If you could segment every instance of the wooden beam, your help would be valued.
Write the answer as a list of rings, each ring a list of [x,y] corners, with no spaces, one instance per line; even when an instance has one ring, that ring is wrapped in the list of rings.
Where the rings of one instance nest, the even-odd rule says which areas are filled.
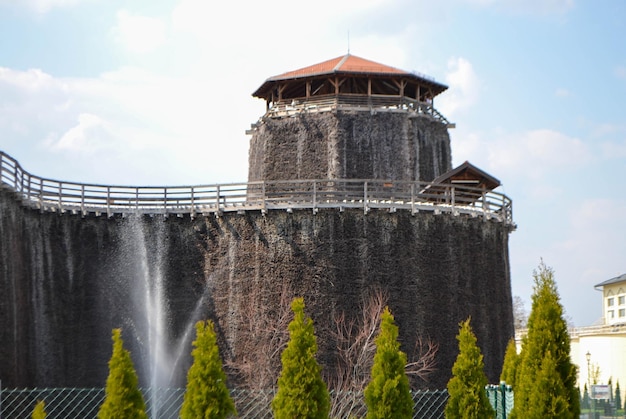
[[[282,94],[285,89],[287,86],[287,84],[283,84],[278,86],[278,101],[281,101],[282,99]]]
[[[398,88],[399,90],[399,96],[403,97],[404,95],[404,91],[407,84],[407,81],[405,80],[399,80],[401,81],[394,80],[394,82]]]

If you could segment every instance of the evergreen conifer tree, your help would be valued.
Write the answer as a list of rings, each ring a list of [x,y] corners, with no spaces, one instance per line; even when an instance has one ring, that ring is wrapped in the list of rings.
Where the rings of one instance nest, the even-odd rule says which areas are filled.
[[[147,419],[145,404],[141,393],[138,388],[138,378],[133,365],[129,352],[123,348],[123,343],[120,329],[113,329],[112,335],[113,345],[113,352],[109,364],[109,374],[106,382],[105,399],[98,413],[98,419],[116,419],[120,418],[131,419]]]
[[[488,382],[484,370],[483,356],[477,344],[477,340],[470,326],[470,318],[461,323],[457,339],[459,343],[459,353],[452,369],[453,376],[448,383],[449,398],[445,410],[445,417],[451,419],[480,419],[493,417],[495,413],[488,399],[485,388]]]
[[[580,410],[580,395],[576,385],[577,367],[570,361],[570,340],[552,269],[542,263],[534,274],[534,288],[531,313],[528,322],[528,334],[523,338],[520,356],[520,364],[517,371],[514,398],[514,407],[509,419],[559,418],[570,419],[578,418]],[[538,392],[539,383],[550,383],[560,393],[550,392],[548,398]],[[535,412],[542,412],[547,415],[551,412],[562,412],[557,416],[535,416]],[[545,369],[555,376],[547,378]],[[545,403],[541,408],[538,403]]]
[[[529,398],[529,405],[526,413],[528,418],[561,418],[570,417],[568,414],[569,407],[564,385],[557,372],[557,368],[556,361],[549,350],[547,351],[542,361],[535,385],[534,385]]]
[[[587,385],[585,382],[583,393],[581,407],[583,409],[590,409],[590,399]]]
[[[276,419],[328,418],[330,406],[330,396],[326,385],[321,376],[321,368],[315,357],[318,349],[312,318],[305,317],[304,310],[305,305],[303,298],[295,298],[290,306],[294,314],[294,318],[289,325],[289,341],[281,356],[282,368],[278,381],[278,390],[272,402],[272,408]]]
[[[367,419],[400,418],[411,418],[413,411],[413,402],[410,390],[408,378],[405,372],[406,354],[400,350],[400,345],[398,341],[398,328],[395,324],[394,318],[387,306],[382,314],[379,334],[375,340],[376,348],[370,381],[365,390],[365,401],[367,408]]]
[[[45,419],[47,415],[45,411],[45,403],[43,400],[39,400],[41,401],[38,401],[32,413],[31,418],[34,419]]]
[[[196,339],[193,343],[194,348],[192,352],[193,363],[188,372],[187,379],[187,385],[183,403],[180,414],[181,419],[193,419],[197,418],[214,419],[224,418],[231,414],[236,414],[235,406],[226,383],[226,377],[221,360],[213,323],[209,321],[198,321],[196,325]]]
[[[619,380],[617,380],[616,383],[614,399],[614,404],[616,409],[622,409],[622,404],[621,391],[619,383]]]
[[[520,358],[517,352],[516,344],[514,338],[511,338],[507,346],[504,359],[500,380],[505,382],[509,385],[515,388],[516,376],[517,371],[519,364]]]

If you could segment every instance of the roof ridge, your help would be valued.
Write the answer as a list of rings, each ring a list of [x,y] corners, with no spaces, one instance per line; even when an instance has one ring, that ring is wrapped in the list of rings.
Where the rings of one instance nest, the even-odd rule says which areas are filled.
[[[333,71],[339,71],[340,69],[350,56],[350,53],[346,53],[348,54],[344,55],[337,65],[333,68]]]

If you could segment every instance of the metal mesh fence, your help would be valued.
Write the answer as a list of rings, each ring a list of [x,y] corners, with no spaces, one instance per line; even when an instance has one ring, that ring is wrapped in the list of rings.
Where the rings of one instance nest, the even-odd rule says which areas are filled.
[[[503,383],[499,385],[488,385],[486,389],[489,400],[496,413],[496,419],[506,419],[509,415],[514,405],[514,393],[511,386],[510,386]]]
[[[0,419],[29,419],[37,402],[43,399],[48,419],[83,419],[96,418],[98,410],[104,399],[105,393],[103,388],[90,389],[72,388],[37,388],[33,389],[0,389]],[[165,388],[163,389],[141,389],[147,406],[148,416],[152,419],[171,419],[178,418],[184,395],[184,388]],[[275,394],[274,390],[261,391],[253,390],[233,390],[231,394],[237,407],[238,418],[255,419],[272,419],[271,401]],[[418,391],[413,393],[415,419],[428,419],[443,418],[448,395],[446,390]],[[331,393],[331,418],[364,418],[367,411],[361,392]]]

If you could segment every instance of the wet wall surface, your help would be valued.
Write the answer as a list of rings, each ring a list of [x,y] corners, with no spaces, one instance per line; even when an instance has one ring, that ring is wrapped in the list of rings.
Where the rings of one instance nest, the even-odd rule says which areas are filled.
[[[360,112],[339,111],[308,114],[304,113],[291,117],[279,119],[266,118],[258,127],[251,139],[249,155],[249,181],[268,180],[321,179],[367,179],[421,181],[430,181],[451,169],[450,139],[446,126],[429,118],[409,112]]]
[[[506,345],[513,333],[507,227],[494,221],[444,214],[399,212],[350,210],[321,210],[316,214],[306,210],[237,213],[225,213],[218,217],[102,217],[47,213],[23,207],[12,192],[0,191],[0,376],[4,387],[103,387],[111,350],[111,328],[122,327],[126,347],[131,351],[143,385],[149,385],[150,329],[159,320],[173,370],[170,385],[183,385],[190,358],[192,336],[182,337],[196,319],[207,318],[214,320],[231,387],[265,386],[277,375],[291,297],[304,296],[307,312],[313,319],[319,344],[319,360],[330,375],[337,361],[336,320],[341,313],[348,319],[361,319],[363,302],[382,291],[399,327],[402,346],[411,361],[418,338],[430,340],[438,344],[436,372],[414,385],[424,388],[445,388],[458,350],[456,337],[459,322],[471,316],[490,382],[497,382]],[[158,310],[145,299],[156,287],[148,278],[159,278],[161,298]]]

